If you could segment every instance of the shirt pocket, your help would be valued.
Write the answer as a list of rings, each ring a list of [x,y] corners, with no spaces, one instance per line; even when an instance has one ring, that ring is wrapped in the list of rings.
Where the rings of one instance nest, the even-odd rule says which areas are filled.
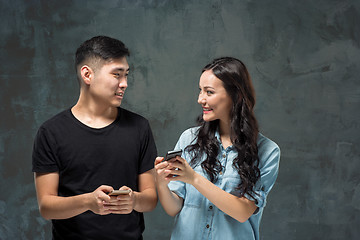
[[[237,188],[241,182],[240,176],[227,176],[229,177],[224,177],[223,182],[224,187],[224,191],[228,192],[236,196],[240,196],[240,193],[238,189],[237,191]]]
[[[184,201],[184,205],[185,205],[188,207],[200,208],[202,202],[205,198],[196,188],[189,184],[186,184],[186,196]]]

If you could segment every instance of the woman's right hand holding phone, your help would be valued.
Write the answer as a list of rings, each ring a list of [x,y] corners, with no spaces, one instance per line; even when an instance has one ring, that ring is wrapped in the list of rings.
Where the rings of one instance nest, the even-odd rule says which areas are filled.
[[[171,173],[174,167],[170,165],[168,161],[162,161],[165,159],[162,157],[157,157],[154,164],[156,175],[155,179],[158,191],[158,196],[161,203],[164,209],[170,216],[174,216],[181,210],[183,203],[183,199],[179,197],[174,193],[169,190],[168,184],[173,176]],[[172,161],[174,160],[169,160]]]
[[[159,186],[163,186],[168,184],[169,182],[169,175],[171,172],[171,168],[169,168],[169,164],[168,161],[162,161],[165,159],[162,157],[156,157],[154,165],[155,165],[156,177],[156,184]]]

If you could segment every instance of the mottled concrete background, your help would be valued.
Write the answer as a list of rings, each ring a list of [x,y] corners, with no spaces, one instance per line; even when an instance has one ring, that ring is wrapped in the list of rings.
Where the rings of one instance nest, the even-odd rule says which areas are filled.
[[[39,216],[31,167],[32,142],[39,125],[54,114],[73,105],[77,99],[78,89],[73,66],[73,55],[79,44],[92,36],[103,34],[121,39],[128,45],[132,54],[129,60],[131,67],[130,85],[123,106],[148,118],[151,123],[160,155],[173,147],[182,131],[194,124],[200,108],[196,102],[201,68],[213,58],[228,55],[242,59],[249,68],[257,91],[257,103],[256,112],[262,132],[280,145],[282,154],[279,178],[268,199],[261,226],[262,240],[313,239],[360,239],[360,128],[360,88],[359,84],[360,66],[360,1],[352,0],[248,0],[240,1],[202,0],[198,1],[134,0],[83,1],[33,0],[0,0],[0,112],[0,239],[50,239],[51,224]],[[158,204],[157,210],[146,215],[145,239],[168,239],[173,221]]]

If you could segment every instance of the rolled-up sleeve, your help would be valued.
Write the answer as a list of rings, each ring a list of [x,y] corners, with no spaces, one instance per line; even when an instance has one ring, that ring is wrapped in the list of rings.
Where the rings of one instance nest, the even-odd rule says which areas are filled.
[[[173,192],[180,197],[184,199],[186,194],[185,183],[178,181],[171,181],[168,185],[169,189]]]
[[[258,208],[262,208],[266,206],[266,199],[268,194],[274,185],[277,177],[279,169],[280,153],[280,149],[274,142],[270,141],[264,141],[259,143],[261,144],[258,146],[259,151],[258,151],[260,163],[259,162],[260,178],[257,184],[256,183],[254,198],[253,198],[246,193],[245,197],[252,200],[255,200],[256,205]]]

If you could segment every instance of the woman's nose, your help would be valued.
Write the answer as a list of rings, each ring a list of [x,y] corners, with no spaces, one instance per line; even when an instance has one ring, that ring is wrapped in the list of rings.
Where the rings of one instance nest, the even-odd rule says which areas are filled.
[[[205,99],[202,95],[201,92],[198,97],[198,103],[202,105],[203,104],[205,103]]]

